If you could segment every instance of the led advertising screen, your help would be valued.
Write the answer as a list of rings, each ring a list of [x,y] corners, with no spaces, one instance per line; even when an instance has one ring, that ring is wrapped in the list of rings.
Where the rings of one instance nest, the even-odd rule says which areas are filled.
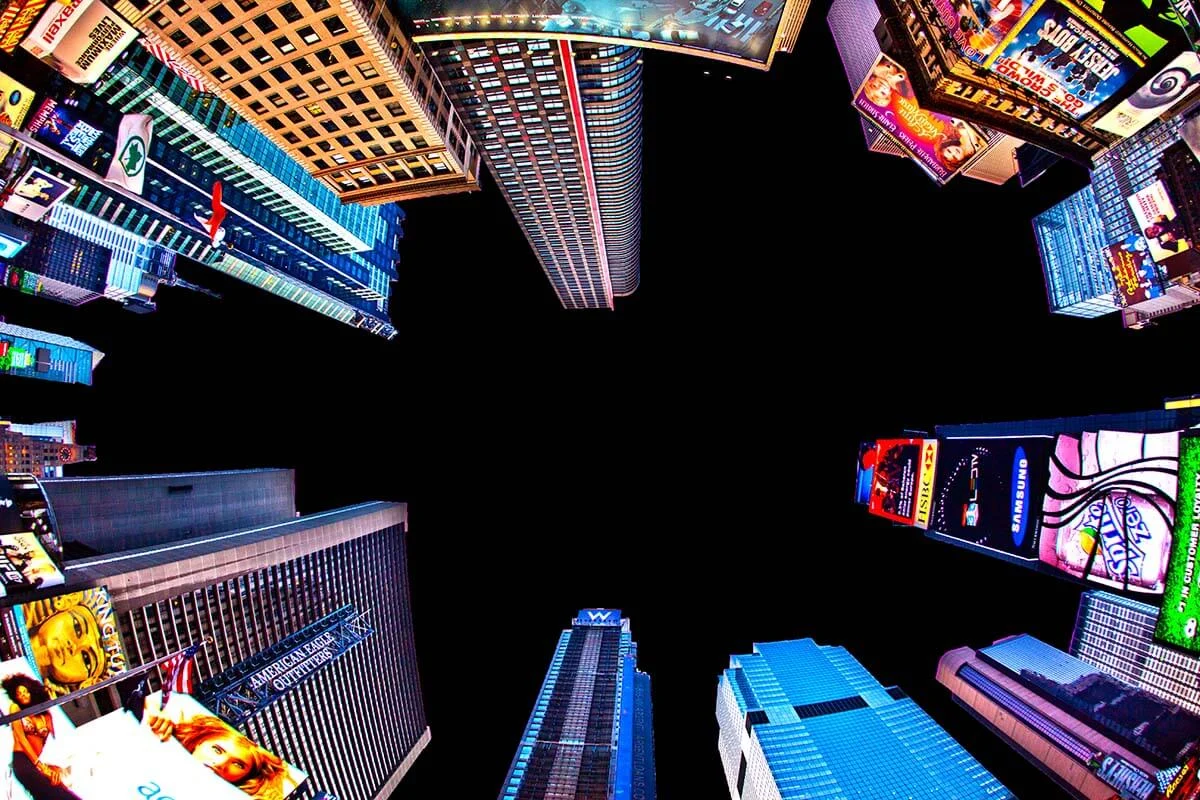
[[[1058,435],[1051,460],[1049,483],[1043,505],[1043,528],[1039,549],[1041,562],[1065,573],[1111,587],[1150,593],[1163,592],[1174,521],[1178,471],[1179,435],[1174,432],[1149,434],[1130,432],[1085,432],[1080,436]]]
[[[984,152],[988,143],[987,135],[983,130],[960,119],[920,109],[905,70],[885,54],[880,54],[854,97],[853,104],[860,113],[883,131],[938,182],[945,183]]]
[[[1083,11],[1065,0],[1037,0],[1032,10],[984,64],[998,75],[1037,94],[1054,107],[1077,119],[1086,115],[1110,97],[1144,66],[1144,60],[1115,34],[1104,30]]]
[[[66,153],[82,158],[103,134],[101,130],[79,119],[75,109],[62,105],[52,98],[46,98],[31,119],[26,131],[38,140],[45,142]]]
[[[40,486],[32,475],[12,473],[7,475],[0,474],[0,596],[6,595],[17,589],[48,588],[64,584],[64,578],[57,561],[61,548],[49,514],[48,504]]]
[[[56,4],[45,14],[21,46],[75,83],[88,84],[95,82],[122,51],[137,39],[137,31],[115,12],[99,0],[66,0],[68,2]]]
[[[1177,278],[1200,269],[1200,257],[1187,234],[1183,221],[1179,217],[1165,185],[1161,180],[1156,182],[1127,198],[1130,207],[1139,229],[1145,237],[1150,257],[1165,269],[1169,278]]]
[[[106,588],[97,587],[22,604],[17,607],[18,623],[23,629],[27,652],[31,655],[38,674],[52,697],[59,697],[100,682],[126,670],[126,662],[114,607]]]
[[[30,167],[22,177],[13,185],[12,194],[4,201],[3,208],[31,220],[39,220],[58,202],[65,198],[74,187],[73,183],[59,178],[37,167]]]
[[[1029,0],[934,0],[938,15],[949,31],[960,53],[973,63],[982,64],[1016,25],[1029,7]]]
[[[1141,130],[1159,117],[1177,102],[1191,94],[1196,88],[1200,79],[1200,56],[1189,50],[1178,56],[1131,95],[1094,123],[1096,128],[1123,137],[1127,137]]]
[[[1149,246],[1144,236],[1130,235],[1123,243],[1108,246],[1103,253],[1113,276],[1118,300],[1125,306],[1133,305],[1153,298],[1163,296],[1164,292],[1160,284],[1154,262],[1148,253]]]
[[[20,730],[20,741],[11,725],[0,725],[0,791],[7,800],[40,800],[45,797],[62,798],[62,792],[55,794],[54,778],[65,782],[71,773],[67,768],[74,725],[58,705],[46,712],[32,715],[17,723]],[[48,699],[45,688],[25,658],[19,658],[0,662],[0,699],[3,714],[17,713],[24,707],[38,704]]]
[[[1048,480],[1049,459],[1053,444],[1052,437],[1027,437],[1023,438],[952,439],[940,441],[933,519],[930,530],[971,544],[1033,561],[1038,559],[1041,502]]]
[[[415,25],[417,41],[481,38],[531,38],[537,36],[591,40],[615,39],[634,46],[660,47],[769,66],[774,53],[776,33],[785,11],[786,0],[401,0],[400,9]]]
[[[11,54],[25,37],[31,28],[48,4],[50,0],[11,0],[0,15],[0,50]]]
[[[0,123],[14,129],[19,129],[33,103],[34,94],[32,90],[3,73],[0,73]]]
[[[1179,473],[1177,507],[1163,600],[1155,631],[1156,640],[1196,653],[1200,653],[1200,573],[1197,569],[1197,553],[1200,548],[1200,473],[1200,436],[1183,436],[1179,442]]]
[[[868,511],[872,514],[908,525],[926,528],[930,520],[938,441],[931,439],[891,439],[876,441],[875,474],[868,503]]]
[[[874,469],[876,458],[876,448],[874,440],[860,444],[856,473],[856,485],[855,502],[861,505],[868,505],[870,500],[871,486],[874,480]]]

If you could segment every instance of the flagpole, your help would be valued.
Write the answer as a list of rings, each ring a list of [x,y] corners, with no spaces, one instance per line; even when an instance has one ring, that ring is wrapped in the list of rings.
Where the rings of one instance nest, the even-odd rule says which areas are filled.
[[[0,725],[7,725],[32,715],[43,713],[66,702],[76,700],[135,676],[142,674],[183,652],[183,648],[158,658],[130,670],[124,671],[89,687],[22,709],[18,712],[0,717]],[[205,636],[201,643],[205,645],[211,644],[213,640],[211,636]]]

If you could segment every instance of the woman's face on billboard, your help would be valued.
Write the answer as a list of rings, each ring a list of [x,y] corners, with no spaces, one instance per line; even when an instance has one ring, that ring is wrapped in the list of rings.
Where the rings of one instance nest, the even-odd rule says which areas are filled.
[[[99,628],[95,618],[87,609],[75,607],[55,613],[46,619],[31,638],[39,668],[45,677],[66,684],[79,684],[100,674],[104,669],[105,657]]]
[[[252,763],[252,753],[244,740],[231,734],[208,739],[197,746],[191,754],[226,781],[232,783],[237,783],[246,777]]]

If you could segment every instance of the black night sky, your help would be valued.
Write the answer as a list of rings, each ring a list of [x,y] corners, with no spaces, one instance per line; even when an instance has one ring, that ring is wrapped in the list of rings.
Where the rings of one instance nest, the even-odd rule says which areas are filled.
[[[92,388],[0,379],[0,414],[21,420],[78,418],[80,439],[98,445],[100,460],[74,475],[294,466],[304,513],[371,499],[409,501],[411,578],[420,666],[433,738],[395,798],[492,798],[498,793],[559,634],[579,607],[618,606],[631,618],[643,668],[653,676],[659,789],[663,800],[728,797],[716,749],[715,686],[730,653],[749,651],[752,641],[805,637],[845,646],[885,684],[899,684],[1020,797],[1062,797],[1049,781],[955,706],[933,675],[942,652],[1025,631],[1065,648],[1081,589],[947,546],[867,516],[850,502],[859,439],[952,422],[1138,410],[1196,390],[1179,361],[1200,329],[1200,311],[1185,312],[1143,332],[1123,331],[1116,315],[1089,321],[1049,316],[1029,219],[1086,183],[1084,170],[1062,163],[1026,190],[958,179],[939,189],[911,162],[867,152],[820,2],[813,4],[794,55],[780,55],[769,75],[672,53],[646,53],[642,286],[611,313],[562,310],[490,177],[481,193],[408,204],[402,274],[393,294],[394,342],[378,340],[190,263],[180,273],[225,295],[222,300],[164,288],[156,315],[136,316],[102,301],[76,309],[5,292],[0,307],[9,320],[73,335],[107,352]]]

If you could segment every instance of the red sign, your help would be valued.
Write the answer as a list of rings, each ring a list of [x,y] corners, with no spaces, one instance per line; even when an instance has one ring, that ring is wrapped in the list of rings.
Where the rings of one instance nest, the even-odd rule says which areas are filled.
[[[923,483],[922,479],[926,471],[932,477],[936,453],[936,441],[921,439],[877,440],[874,473],[868,504],[868,512],[907,525],[917,525],[919,517],[923,518],[924,526],[928,525],[929,505],[919,506],[917,499]],[[927,459],[924,454],[932,452],[933,457]]]
[[[13,0],[0,15],[0,50],[11,54],[24,38],[48,4],[48,0]]]

